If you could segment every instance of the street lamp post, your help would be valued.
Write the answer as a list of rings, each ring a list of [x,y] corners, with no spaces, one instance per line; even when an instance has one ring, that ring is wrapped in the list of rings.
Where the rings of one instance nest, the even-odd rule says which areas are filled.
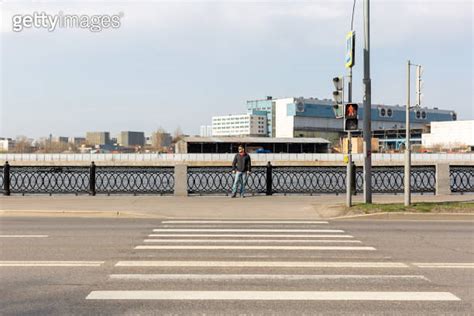
[[[411,160],[410,132],[410,68],[411,64],[409,59],[408,61],[407,66],[407,93],[406,116],[406,131],[405,152],[405,156],[404,179],[404,205],[408,207],[411,203],[411,190],[410,186]]]
[[[407,208],[411,203],[411,143],[410,139],[411,135],[410,120],[410,111],[411,105],[410,96],[411,92],[410,85],[411,85],[410,78],[410,74],[411,66],[416,66],[418,70],[417,73],[419,74],[417,80],[420,81],[421,65],[413,64],[408,59],[407,66],[407,93],[406,116],[406,130],[405,153],[404,180],[404,204]],[[421,100],[421,92],[418,87],[417,95],[418,93],[416,107],[420,106]],[[419,81],[417,85],[420,85]]]
[[[370,7],[369,0],[364,0],[364,67],[364,77],[363,81],[364,87],[364,97],[363,102],[364,108],[363,131],[363,137],[364,141],[363,145],[364,153],[364,202],[370,204],[372,203],[371,172],[372,168],[371,145],[371,90],[370,67]]]

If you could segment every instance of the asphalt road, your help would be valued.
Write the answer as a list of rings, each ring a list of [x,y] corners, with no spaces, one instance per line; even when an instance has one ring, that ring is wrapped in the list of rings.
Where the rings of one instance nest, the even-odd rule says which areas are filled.
[[[311,315],[320,314],[339,315],[386,314],[431,315],[435,314],[468,315],[474,313],[474,226],[472,221],[429,221],[335,220],[328,223],[243,221],[239,222],[207,222],[163,221],[151,219],[62,218],[47,217],[5,217],[0,219],[0,315],[267,315]]]

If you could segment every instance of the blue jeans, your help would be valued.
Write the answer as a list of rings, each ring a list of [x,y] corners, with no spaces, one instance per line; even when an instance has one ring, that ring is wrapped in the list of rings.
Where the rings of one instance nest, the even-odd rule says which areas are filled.
[[[244,195],[245,191],[246,176],[246,172],[242,172],[236,171],[234,181],[232,188],[232,194],[236,194],[237,192],[238,186],[240,183],[240,195]]]

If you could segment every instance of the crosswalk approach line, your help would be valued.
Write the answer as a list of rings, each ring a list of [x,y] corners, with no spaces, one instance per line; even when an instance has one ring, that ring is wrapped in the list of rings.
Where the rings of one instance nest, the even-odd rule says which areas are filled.
[[[263,221],[253,220],[246,221],[244,220],[230,220],[226,221],[212,220],[204,221],[206,220],[167,220],[162,222],[162,224],[328,224],[328,221],[275,221],[261,220]]]
[[[353,238],[352,235],[328,234],[315,234],[317,235],[309,234],[167,234],[161,233],[163,234],[149,234],[148,237],[247,237],[252,238],[256,237],[263,238],[300,238],[304,237],[305,238]]]
[[[363,243],[358,240],[333,240],[335,239],[327,240],[316,239],[311,240],[303,239],[304,240],[298,239],[282,239],[275,239],[271,240],[267,239],[222,239],[218,240],[214,239],[145,239],[144,242],[147,243],[202,243]]]
[[[363,281],[378,280],[390,282],[397,280],[397,281],[404,280],[411,282],[415,280],[429,282],[431,281],[422,275],[342,275],[326,274],[322,275],[306,274],[112,274],[108,276],[112,280],[148,281],[154,281],[158,280],[163,281],[217,281],[265,280],[270,281],[272,280],[293,281],[327,280],[333,281],[336,280],[359,280]]]
[[[238,300],[261,301],[272,300],[291,301],[295,300],[302,301],[460,301],[458,297],[448,292],[399,292],[377,291],[93,291],[85,298],[89,300],[209,300],[213,301],[226,300]]]
[[[401,268],[405,269],[408,268],[408,264],[397,262],[346,262],[306,261],[184,261],[162,260],[143,260],[141,261],[119,261],[114,265],[117,267],[171,267],[175,268],[182,267],[197,267],[220,268],[224,267],[255,268],[391,268]]]
[[[104,262],[102,261],[0,261],[0,267],[100,267]]]
[[[254,245],[247,246],[209,245],[211,246],[205,245],[206,246],[194,245],[185,246],[181,245],[140,245],[133,248],[139,250],[327,250],[350,251],[373,251],[377,250],[373,247],[361,246],[362,247],[356,246],[252,246]]]
[[[344,233],[344,230],[322,229],[255,229],[249,228],[245,229],[241,229],[221,228],[223,229],[189,228],[178,229],[168,228],[160,228],[158,229],[153,229],[154,232],[265,232],[298,233],[296,232],[303,233]]]

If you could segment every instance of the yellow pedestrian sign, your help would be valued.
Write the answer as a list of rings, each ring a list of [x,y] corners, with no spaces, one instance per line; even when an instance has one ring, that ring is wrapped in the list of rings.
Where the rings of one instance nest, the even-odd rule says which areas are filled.
[[[345,67],[347,68],[351,68],[354,66],[355,62],[355,31],[350,31],[346,36],[346,48],[345,63]]]

